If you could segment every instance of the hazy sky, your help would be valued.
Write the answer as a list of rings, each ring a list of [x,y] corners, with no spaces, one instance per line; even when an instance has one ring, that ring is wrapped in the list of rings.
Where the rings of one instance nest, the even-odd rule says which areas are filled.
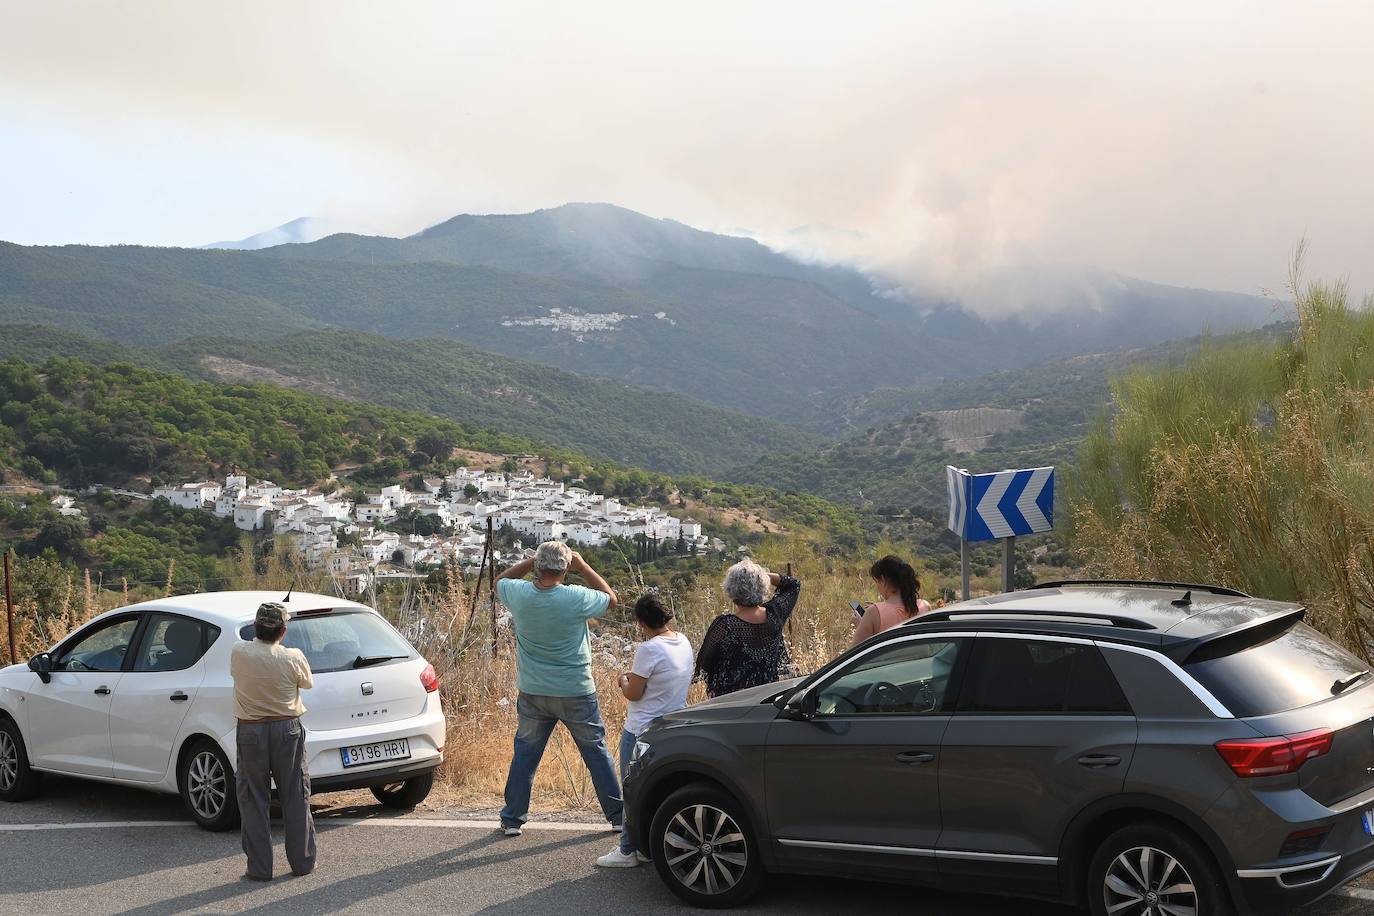
[[[1347,277],[1358,291],[1374,289],[1374,3],[1153,3],[757,2],[606,3],[306,2],[84,2],[2,0],[0,27],[0,238],[27,243],[116,242],[191,245],[244,236],[306,214],[363,230],[408,233],[458,212],[517,212],[578,200],[607,201],[700,226],[883,265],[913,285],[957,291],[1030,267],[1093,266],[1169,283],[1250,291],[1281,286],[1294,242],[1308,237],[1310,276]]]

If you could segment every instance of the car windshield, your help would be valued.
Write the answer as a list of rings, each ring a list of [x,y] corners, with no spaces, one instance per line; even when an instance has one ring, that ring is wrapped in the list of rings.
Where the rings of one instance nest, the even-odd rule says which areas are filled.
[[[290,619],[283,645],[302,650],[314,674],[353,669],[362,658],[364,664],[415,657],[415,651],[397,631],[376,614],[360,610],[335,610],[330,612],[304,615]],[[240,633],[245,639],[254,637],[253,624],[247,624]]]
[[[1336,683],[1364,670],[1367,666],[1308,626],[1299,624],[1277,638],[1232,654],[1187,665],[1187,670],[1237,717],[1263,716],[1300,708],[1332,697]],[[1357,682],[1351,690],[1364,685]]]

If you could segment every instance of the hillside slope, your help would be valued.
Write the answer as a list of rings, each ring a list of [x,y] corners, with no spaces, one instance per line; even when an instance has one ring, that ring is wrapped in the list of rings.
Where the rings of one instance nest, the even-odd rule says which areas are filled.
[[[77,485],[95,482],[145,486],[151,481],[221,476],[233,469],[290,486],[318,483],[343,466],[354,483],[386,483],[439,473],[454,466],[463,452],[544,454],[553,469],[576,474],[595,490],[633,500],[666,503],[673,497],[707,509],[743,510],[793,528],[824,529],[851,542],[860,534],[855,513],[811,496],[721,482],[694,476],[671,477],[588,457],[557,446],[416,412],[373,406],[274,385],[196,381],[171,373],[121,364],[102,367],[72,359],[51,359],[39,367],[13,359],[0,361],[0,476]]]
[[[429,339],[403,342],[349,331],[325,331],[291,336],[263,343],[216,339],[186,341],[157,351],[162,360],[190,373],[221,380],[262,380],[383,405],[422,411],[532,438],[604,459],[661,471],[719,476],[748,456],[796,451],[815,447],[823,438],[773,421],[726,410],[673,393],[575,374],[487,352],[456,341]]]
[[[803,423],[817,402],[868,392],[877,383],[900,386],[981,375],[994,368],[1016,368],[1056,355],[1161,341],[1212,328],[1252,327],[1270,319],[1275,305],[1253,297],[1165,287],[1107,275],[1095,278],[1092,295],[1026,322],[1020,319],[986,320],[951,303],[912,302],[893,292],[891,283],[853,270],[802,263],[747,239],[709,233],[608,205],[572,205],[516,216],[460,216],[404,240],[345,235],[251,252],[147,248],[134,246],[37,248],[0,244],[0,320],[50,323],[139,345],[164,344],[200,335],[258,340],[329,326],[404,339],[446,337],[546,365],[672,390],[726,407]]]
[[[718,476],[754,455],[810,450],[825,438],[763,418],[737,413],[667,391],[575,374],[477,349],[457,341],[435,340],[402,341],[351,331],[323,330],[260,342],[231,338],[197,338],[157,349],[130,347],[49,326],[0,323],[0,359],[17,358],[36,364],[53,357],[74,357],[102,365],[117,361],[179,372],[201,380],[263,382],[390,407],[417,410],[586,454],[594,458],[670,473]]]

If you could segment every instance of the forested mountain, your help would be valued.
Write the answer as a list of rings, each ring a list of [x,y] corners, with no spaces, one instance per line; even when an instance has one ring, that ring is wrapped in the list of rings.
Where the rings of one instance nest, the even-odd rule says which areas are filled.
[[[432,339],[403,342],[350,331],[330,330],[298,334],[262,343],[228,339],[192,340],[157,350],[160,359],[185,371],[220,380],[266,381],[388,406],[417,410],[521,435],[604,459],[660,471],[721,476],[759,454],[776,454],[814,448],[823,438],[771,420],[723,409],[667,391],[565,372],[523,360],[493,354],[456,341]]]
[[[841,438],[812,451],[767,456],[732,473],[733,478],[817,495],[862,508],[883,517],[942,518],[947,499],[942,469],[950,463],[979,472],[1049,464],[1068,465],[1095,421],[1111,408],[1113,378],[1142,366],[1170,366],[1215,348],[1267,344],[1292,338],[1294,324],[1278,323],[1255,331],[1054,359],[1029,367],[914,389],[887,388],[819,407],[813,413],[813,427]]]
[[[178,371],[196,378],[218,381],[264,382],[391,407],[421,411],[586,454],[591,457],[670,473],[718,476],[759,455],[811,449],[824,437],[759,417],[733,412],[669,392],[571,373],[477,349],[454,340],[399,341],[364,333],[327,329],[258,342],[234,338],[195,338],[161,348],[143,348],[96,340],[48,325],[0,324],[0,359],[11,357],[39,363],[53,357],[75,357],[100,364],[118,361]]]
[[[1253,327],[1272,319],[1275,305],[1255,297],[1171,288],[1107,275],[1097,278],[1091,306],[1077,303],[1034,319],[985,320],[950,303],[913,302],[894,293],[890,283],[849,269],[805,264],[747,239],[713,234],[606,205],[579,204],[514,216],[460,216],[406,239],[340,235],[252,252],[147,248],[139,246],[34,248],[0,243],[0,320],[43,322],[108,337],[126,344],[163,344],[206,335],[256,341],[332,326],[400,339],[451,338],[546,365],[676,391],[719,405],[803,423],[818,401],[865,393],[879,383],[900,387],[1027,365],[1057,355],[1153,343],[1213,328]]]
[[[415,412],[372,406],[273,385],[194,381],[179,375],[118,363],[103,367],[60,357],[37,367],[19,360],[0,360],[0,482],[38,481],[78,486],[93,482],[123,484],[222,475],[232,469],[292,486],[321,482],[336,470],[344,470],[355,482],[388,483],[441,472],[461,462],[455,450],[542,455],[551,473],[584,480],[592,489],[633,500],[667,502],[670,498],[689,499],[706,508],[747,509],[787,526],[823,529],[850,540],[858,533],[855,513],[808,495],[782,493],[770,488],[724,483],[694,476],[668,476],[591,458],[556,446]]]

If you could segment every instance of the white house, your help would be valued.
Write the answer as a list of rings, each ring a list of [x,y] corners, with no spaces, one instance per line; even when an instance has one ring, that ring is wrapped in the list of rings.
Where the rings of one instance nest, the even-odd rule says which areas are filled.
[[[257,484],[247,487],[248,496],[259,498],[269,502],[282,494],[282,488],[270,481],[262,481]]]
[[[59,515],[66,517],[79,517],[83,514],[81,509],[76,506],[74,497],[65,495],[61,495],[54,497],[49,504],[57,511]]]
[[[241,530],[252,531],[263,527],[265,517],[270,508],[269,504],[264,500],[253,498],[245,498],[238,501],[233,514],[235,526]]]
[[[213,513],[222,518],[229,518],[234,516],[237,505],[240,500],[246,497],[246,488],[239,486],[225,487],[215,502]]]
[[[206,503],[215,503],[224,489],[220,485],[207,482],[196,482],[167,487],[156,487],[153,492],[153,498],[165,498],[173,504],[186,509],[203,509]]]
[[[370,497],[368,502],[355,504],[354,515],[357,521],[374,524],[384,523],[396,517],[397,513],[388,500],[382,497]]]

